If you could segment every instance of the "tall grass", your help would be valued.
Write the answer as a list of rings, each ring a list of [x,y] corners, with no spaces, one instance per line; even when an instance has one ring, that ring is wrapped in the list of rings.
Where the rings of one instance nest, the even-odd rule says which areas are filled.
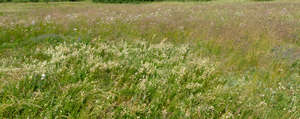
[[[195,4],[173,3],[159,3],[142,5],[128,4],[122,5],[79,3],[50,3],[49,5],[43,4],[6,4],[0,6],[0,38],[0,118],[299,118],[300,79],[299,39],[299,10],[298,3],[227,3]],[[266,6],[271,8],[266,10]]]

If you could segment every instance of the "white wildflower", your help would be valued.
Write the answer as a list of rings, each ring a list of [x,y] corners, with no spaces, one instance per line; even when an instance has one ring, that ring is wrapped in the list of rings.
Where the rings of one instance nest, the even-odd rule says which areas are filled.
[[[46,75],[44,74],[41,75],[41,80],[44,80],[46,77]]]
[[[45,18],[46,23],[47,22],[50,22],[51,18],[51,15],[47,15]]]

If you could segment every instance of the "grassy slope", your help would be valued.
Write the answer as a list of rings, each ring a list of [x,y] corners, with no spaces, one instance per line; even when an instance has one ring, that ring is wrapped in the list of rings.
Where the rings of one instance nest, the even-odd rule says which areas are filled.
[[[0,4],[0,118],[46,117],[51,118],[95,118],[99,117],[110,118],[131,118],[144,117],[152,118],[156,117],[165,118],[193,118],[197,117],[214,118],[300,118],[300,100],[300,61],[300,11],[300,2],[236,3],[175,3],[164,3],[138,4],[126,4],[122,5],[112,4],[68,3],[52,3],[47,5],[42,3],[26,4]]]

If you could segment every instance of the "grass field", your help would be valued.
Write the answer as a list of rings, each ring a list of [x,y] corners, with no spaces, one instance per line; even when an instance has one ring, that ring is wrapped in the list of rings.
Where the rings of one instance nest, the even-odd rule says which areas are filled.
[[[0,3],[0,118],[128,118],[218,118],[235,119],[244,118],[255,119],[259,118],[280,119],[300,119],[300,2],[294,1],[277,1],[275,2],[206,2],[202,3],[192,2],[164,2],[140,4],[95,4],[87,2],[75,3]]]

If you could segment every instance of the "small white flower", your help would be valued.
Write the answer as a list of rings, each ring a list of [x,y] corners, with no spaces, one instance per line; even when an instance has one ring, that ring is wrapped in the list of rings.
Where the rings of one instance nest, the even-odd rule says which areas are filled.
[[[46,22],[50,22],[51,16],[52,15],[47,15],[45,18]]]
[[[44,74],[41,75],[41,80],[45,79],[46,75]]]

